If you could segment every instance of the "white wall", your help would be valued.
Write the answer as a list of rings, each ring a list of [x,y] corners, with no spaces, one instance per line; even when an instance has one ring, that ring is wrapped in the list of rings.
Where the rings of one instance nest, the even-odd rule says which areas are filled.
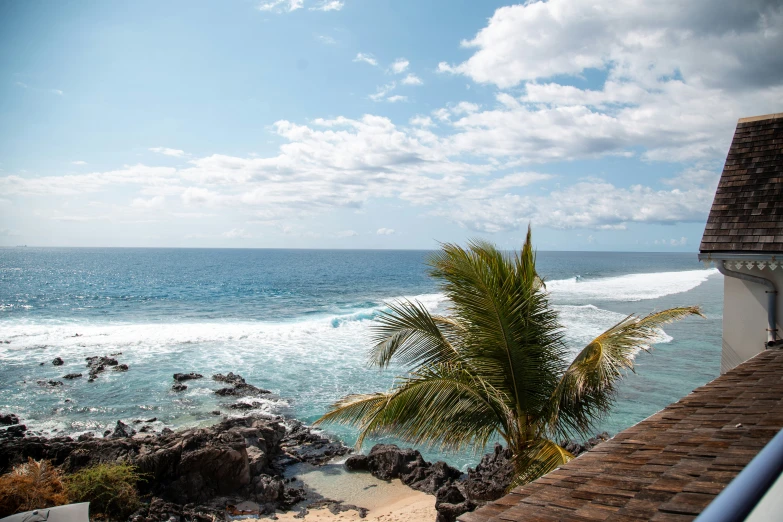
[[[764,350],[767,337],[768,320],[766,287],[758,284],[730,277],[724,277],[723,343],[721,362],[721,373],[724,373]],[[742,268],[737,269],[733,263],[727,263],[727,269],[763,277],[774,282],[778,289],[777,304],[777,321],[778,335],[783,336],[783,267],[779,266],[773,271],[767,267],[763,270]]]

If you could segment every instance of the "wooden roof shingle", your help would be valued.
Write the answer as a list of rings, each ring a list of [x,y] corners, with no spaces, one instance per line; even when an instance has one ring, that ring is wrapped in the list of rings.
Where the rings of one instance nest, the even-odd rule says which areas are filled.
[[[669,406],[540,479],[515,489],[504,497],[458,519],[462,522],[567,521],[609,520],[614,521],[647,520],[659,521],[672,520],[685,521],[694,519],[783,427],[783,350],[766,350]]]
[[[740,119],[729,151],[706,225],[700,248],[701,253],[736,252],[763,253],[783,253],[783,113]]]

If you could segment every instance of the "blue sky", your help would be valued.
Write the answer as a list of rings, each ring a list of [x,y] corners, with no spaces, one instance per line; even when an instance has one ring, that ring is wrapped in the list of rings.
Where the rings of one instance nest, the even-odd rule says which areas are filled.
[[[0,19],[0,245],[357,248],[432,248],[439,242],[483,236],[505,247],[517,247],[531,222],[539,250],[696,251],[737,117],[783,111],[783,15],[779,2],[555,0],[517,4],[481,1],[279,0],[207,2],[46,2],[1,0]]]

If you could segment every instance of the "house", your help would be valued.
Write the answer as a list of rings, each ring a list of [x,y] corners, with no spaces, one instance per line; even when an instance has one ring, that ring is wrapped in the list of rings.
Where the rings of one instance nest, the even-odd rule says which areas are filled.
[[[783,113],[739,119],[701,242],[699,259],[708,263],[713,262],[724,276],[724,300],[721,372],[722,374],[766,349],[783,345],[783,303],[779,292],[783,290]]]

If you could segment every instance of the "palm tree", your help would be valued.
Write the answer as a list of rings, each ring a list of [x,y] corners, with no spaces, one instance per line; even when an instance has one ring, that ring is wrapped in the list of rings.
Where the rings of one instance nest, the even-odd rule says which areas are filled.
[[[491,440],[501,437],[512,451],[517,475],[513,486],[534,480],[575,457],[555,442],[576,436],[583,437],[612,406],[619,381],[626,370],[633,370],[633,359],[639,349],[648,350],[664,324],[691,315],[702,315],[698,307],[673,308],[641,317],[630,315],[594,339],[573,359],[564,341],[564,332],[535,267],[530,228],[522,251],[509,256],[485,241],[471,241],[467,249],[447,243],[429,259],[430,275],[438,280],[450,303],[450,315],[431,315],[421,303],[406,300],[395,303],[379,318],[369,363],[384,368],[396,361],[408,370],[388,392],[347,396],[316,422],[348,424],[359,428],[358,447],[369,436],[394,435],[409,443],[456,451],[470,446],[479,451]]]

